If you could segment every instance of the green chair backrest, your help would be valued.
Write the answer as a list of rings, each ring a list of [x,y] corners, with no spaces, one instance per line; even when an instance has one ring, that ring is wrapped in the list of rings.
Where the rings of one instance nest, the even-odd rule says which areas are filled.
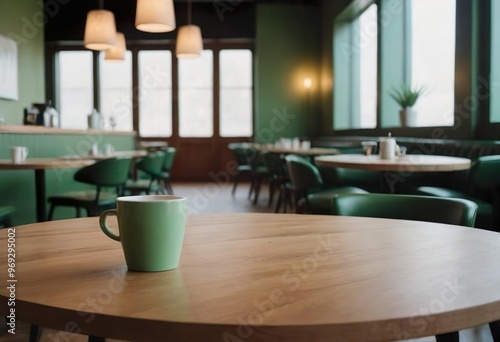
[[[270,174],[271,175],[279,179],[284,179],[287,173],[285,161],[281,158],[279,154],[267,152],[262,154],[264,162],[268,169]]]
[[[306,159],[300,156],[291,154],[285,157],[293,189],[297,191],[307,191],[320,188],[323,184],[323,180],[317,167]]]
[[[78,170],[74,175],[74,179],[77,181],[98,186],[111,187],[115,187],[123,185],[127,181],[131,164],[131,157],[121,157],[119,158],[114,158],[102,160]]]
[[[139,161],[138,161],[136,165],[136,169],[145,173],[151,177],[158,177],[161,173],[164,162],[165,156],[165,152],[153,152],[155,153],[150,153]]]
[[[428,196],[388,194],[369,193],[371,194],[340,194],[335,197],[332,202],[332,214],[344,216],[357,216],[424,221],[473,227],[475,220],[478,207],[474,202],[468,200],[455,198],[444,198]]]
[[[492,155],[480,157],[476,160],[471,168],[470,173],[470,180],[469,184],[473,187],[488,188],[494,188],[500,184],[500,155]]]
[[[169,147],[164,150],[163,151],[165,155],[162,167],[162,171],[164,171],[169,172],[173,164],[175,157],[176,152],[176,148],[174,147]]]

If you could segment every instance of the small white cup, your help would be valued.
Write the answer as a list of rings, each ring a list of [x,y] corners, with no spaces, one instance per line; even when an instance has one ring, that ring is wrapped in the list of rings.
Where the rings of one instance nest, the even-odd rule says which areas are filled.
[[[28,148],[23,146],[15,146],[11,148],[11,158],[13,163],[16,164],[20,164],[24,162],[27,158],[28,154]]]
[[[109,144],[106,144],[104,147],[104,154],[107,156],[113,155],[114,151],[115,151],[113,145]]]
[[[95,143],[93,144],[92,144],[90,149],[89,150],[89,155],[91,156],[95,156],[99,155],[98,145]]]

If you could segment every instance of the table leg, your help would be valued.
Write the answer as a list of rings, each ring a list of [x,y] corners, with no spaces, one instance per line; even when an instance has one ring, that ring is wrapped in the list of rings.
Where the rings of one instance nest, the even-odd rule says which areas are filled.
[[[43,222],[47,220],[46,218],[45,187],[45,169],[35,169],[35,178],[36,200],[36,204],[37,222]]]

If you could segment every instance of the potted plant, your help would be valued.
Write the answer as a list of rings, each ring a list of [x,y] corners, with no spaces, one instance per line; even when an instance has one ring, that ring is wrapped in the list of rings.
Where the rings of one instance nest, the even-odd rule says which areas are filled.
[[[402,127],[416,127],[417,112],[412,108],[415,104],[424,91],[423,87],[412,88],[411,86],[403,84],[400,89],[395,89],[390,95],[400,106],[400,118]]]

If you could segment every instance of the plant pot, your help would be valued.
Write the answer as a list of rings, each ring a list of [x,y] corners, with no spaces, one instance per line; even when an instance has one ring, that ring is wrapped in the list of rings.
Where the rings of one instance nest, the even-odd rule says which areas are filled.
[[[407,108],[400,110],[399,115],[400,113],[400,119],[402,128],[403,127],[417,127],[417,111],[410,107],[407,107]]]

